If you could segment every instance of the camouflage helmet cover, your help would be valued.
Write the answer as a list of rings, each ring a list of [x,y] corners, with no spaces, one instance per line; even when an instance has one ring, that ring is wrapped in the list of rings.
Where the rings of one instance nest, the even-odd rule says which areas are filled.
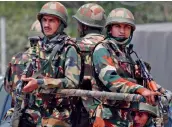
[[[105,12],[103,8],[101,6],[94,3],[87,3],[89,4],[85,4],[79,8],[77,12],[73,17],[78,21],[79,21],[79,22],[92,27],[103,28],[105,24],[106,18]]]
[[[153,116],[155,116],[153,117],[159,116],[158,110],[158,106],[153,106],[149,104],[141,102],[139,103],[133,103],[131,106],[132,110],[135,111],[145,111],[149,113]]]
[[[124,8],[117,8],[113,10],[112,10],[109,14],[106,21],[106,27],[112,24],[117,23],[123,23],[128,24],[132,26],[133,30],[135,30],[135,20],[133,15],[128,9]]]
[[[66,28],[67,26],[67,19],[68,15],[67,10],[64,5],[58,2],[49,2],[45,4],[44,4],[37,16],[38,20],[40,21],[42,17],[42,16],[47,14],[48,15],[52,15],[57,16],[64,24]]]
[[[32,25],[29,32],[29,37],[34,36],[38,36],[42,37],[43,35],[41,28],[41,27],[40,23],[37,19]]]

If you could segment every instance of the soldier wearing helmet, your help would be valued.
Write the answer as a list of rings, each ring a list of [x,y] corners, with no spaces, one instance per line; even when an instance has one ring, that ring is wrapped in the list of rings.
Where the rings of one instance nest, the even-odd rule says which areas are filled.
[[[55,96],[57,88],[58,89],[76,88],[79,83],[80,75],[80,69],[81,67],[80,62],[80,58],[76,50],[76,46],[74,45],[74,41],[63,31],[67,26],[67,18],[68,16],[66,8],[61,3],[57,2],[49,2],[44,4],[37,16],[38,20],[40,23],[43,36],[41,39],[36,36],[31,36],[30,39],[34,42],[39,41],[41,42],[34,45],[34,48],[30,47],[25,53],[28,57],[28,61],[25,63],[28,65],[31,63],[35,64],[31,68],[27,68],[32,71],[33,76],[27,76],[23,74],[21,78],[22,81],[26,81],[27,83],[22,90],[23,93],[31,93],[32,91],[36,91],[31,95],[35,98],[30,108],[24,107],[26,115],[30,117],[26,119],[28,126],[46,126],[55,127],[53,126],[70,127],[69,115],[70,117],[70,99],[66,98]],[[27,123],[25,121],[20,119],[23,124]],[[44,90],[48,90],[49,92],[43,93]],[[26,126],[25,124],[21,126]],[[18,91],[18,85],[17,88]]]
[[[6,121],[7,118],[11,118],[12,114],[13,116],[15,101],[15,94],[14,90],[16,87],[17,82],[21,79],[22,71],[23,73],[23,68],[25,68],[25,63],[27,63],[29,58],[28,59],[28,55],[23,51],[18,53],[13,56],[11,61],[10,62],[6,72],[5,81],[5,86],[4,84],[5,89],[8,93],[12,95],[12,98],[11,109],[8,110],[3,120]],[[30,30],[28,34],[28,45],[25,46],[25,51],[29,49],[32,45],[30,45],[31,41],[31,37],[33,41],[33,39],[37,39],[37,38],[41,39],[43,35],[42,33],[40,24],[38,20],[36,20],[32,25]],[[17,125],[17,124],[13,124],[14,127],[19,125]],[[27,123],[25,123],[25,126],[27,126]]]
[[[28,50],[30,46],[30,39],[35,39],[33,38],[37,39],[36,38],[42,39],[43,38],[43,34],[41,28],[41,27],[40,23],[37,19],[32,25],[28,34],[28,39],[29,41],[25,47],[25,50]]]
[[[78,38],[76,39],[76,43],[79,48],[79,53],[80,51],[82,65],[83,65],[81,69],[83,73],[81,73],[81,78],[79,86],[79,88],[84,89],[90,90],[92,89],[92,85],[95,84],[95,80],[92,74],[93,73],[91,57],[92,51],[95,45],[99,42],[104,40],[104,35],[102,35],[102,31],[104,27],[106,19],[105,11],[104,10],[100,5],[93,3],[88,3],[83,5],[77,10],[77,11],[75,15],[73,17],[77,22],[78,28],[77,26],[78,32]],[[90,126],[89,119],[93,116],[90,116],[88,112],[92,109],[84,108],[92,105],[87,103],[91,101],[89,100],[85,100],[84,98],[83,102],[79,101],[81,102],[77,103],[78,109],[75,113],[72,114],[75,116],[71,117],[76,119],[73,119],[73,126],[76,127],[86,127]]]
[[[28,38],[38,36],[38,37],[43,38],[43,35],[40,23],[37,19],[32,25],[29,32],[28,37]]]
[[[158,109],[159,111],[158,106],[153,106],[149,104],[143,102],[137,103],[139,102],[134,102],[136,103],[132,103],[130,107],[131,109],[131,115],[133,122],[133,127],[154,127],[154,122],[156,121],[154,121],[159,114]]]
[[[74,18],[75,18],[78,24],[78,32],[80,37],[83,37],[87,35],[88,34],[94,33],[99,35],[100,37],[102,31],[105,24],[106,17],[104,9],[99,5],[94,3],[90,3],[86,4],[80,7],[76,13],[73,17]]]
[[[97,84],[98,90],[103,91],[118,92],[123,93],[133,93],[140,94],[146,98],[147,103],[154,104],[155,104],[155,100],[153,96],[158,95],[161,93],[151,91],[143,87],[141,83],[140,86],[135,79],[134,74],[133,76],[134,69],[133,71],[134,66],[133,61],[129,56],[127,51],[127,47],[126,47],[130,42],[132,38],[134,30],[137,28],[135,28],[134,17],[133,15],[128,9],[124,8],[117,8],[113,10],[112,10],[108,16],[107,18],[105,27],[107,28],[107,32],[105,40],[101,43],[96,46],[93,52],[93,63],[95,72],[95,76],[96,76],[100,83],[98,86]],[[127,110],[128,109],[130,104],[127,102],[112,102],[108,101],[108,102],[102,104],[103,108],[102,109],[102,116],[101,116],[104,120],[105,126],[108,127],[112,126],[123,127],[128,127],[132,125],[132,122],[128,119]]]

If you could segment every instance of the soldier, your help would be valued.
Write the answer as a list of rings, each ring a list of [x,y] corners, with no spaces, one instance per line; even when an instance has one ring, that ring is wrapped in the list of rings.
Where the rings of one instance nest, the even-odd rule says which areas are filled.
[[[24,68],[25,68],[25,64],[27,61],[27,56],[24,52],[20,52],[16,54],[12,57],[12,60],[11,60],[7,69],[5,77],[5,81],[3,82],[5,82],[4,86],[6,91],[11,95],[12,95],[12,100],[11,107],[7,112],[4,117],[3,121],[6,121],[9,117],[10,119],[14,111],[15,99],[14,88],[15,88],[17,83],[20,79]],[[43,34],[42,33],[40,24],[38,20],[36,20],[32,25],[28,35],[29,39],[28,44],[25,48],[25,52],[30,46],[30,38],[42,38]],[[7,124],[9,122],[3,122]]]
[[[154,96],[156,95],[160,95],[160,93],[151,91],[136,83],[134,79],[134,75],[133,74],[135,73],[133,69],[135,65],[127,53],[126,47],[130,42],[132,39],[133,33],[135,29],[134,17],[132,13],[128,10],[124,8],[119,8],[112,10],[108,16],[106,23],[107,33],[106,39],[96,46],[93,53],[93,63],[95,67],[95,74],[98,80],[99,79],[101,83],[98,84],[99,90],[104,91],[116,92],[127,93],[133,93],[140,94],[145,97],[146,101],[151,104],[155,104],[155,101]],[[125,102],[112,102],[108,101],[106,102],[102,102],[102,117],[104,120],[106,127],[114,126],[121,127],[127,127],[131,126],[132,123],[128,120],[127,114],[127,110],[129,107],[129,103]]]
[[[29,41],[26,46],[25,49],[25,51],[29,49],[30,45],[30,39],[33,38],[31,39],[39,37],[41,40],[43,38],[43,34],[41,28],[41,27],[40,23],[37,19],[32,25],[28,35],[28,39]]]
[[[42,7],[37,17],[41,25],[42,31],[44,35],[43,39],[36,45],[36,49],[30,48],[25,53],[28,57],[28,63],[33,62],[35,63],[34,67],[36,67],[36,71],[30,70],[34,73],[32,77],[31,76],[27,77],[27,75],[22,75],[22,81],[29,82],[24,86],[23,91],[25,93],[30,93],[34,91],[35,100],[33,101],[34,103],[27,109],[24,111],[30,116],[27,120],[36,125],[29,125],[32,126],[55,126],[70,127],[69,115],[70,117],[70,106],[68,98],[64,98],[50,94],[59,89],[72,88],[76,88],[79,82],[81,65],[80,64],[80,58],[77,52],[72,39],[62,31],[67,27],[67,11],[65,7],[61,3],[57,2],[48,2]],[[41,92],[41,90],[50,90],[47,94]],[[36,56],[36,60],[31,59],[34,53],[34,59]],[[41,116],[41,121],[39,120]],[[25,122],[22,123],[25,124]]]
[[[91,57],[94,46],[99,42],[104,40],[104,35],[102,35],[102,31],[105,24],[106,17],[104,9],[99,5],[94,3],[87,3],[80,7],[76,13],[76,14],[72,17],[76,19],[78,27],[78,32],[79,36],[76,41],[77,45],[78,45],[80,54],[81,54],[82,66],[81,80],[80,83],[79,88],[84,89],[91,90],[93,85],[94,83],[95,85],[95,80],[93,77],[92,73],[93,73]],[[89,105],[85,102],[88,101],[82,98],[84,102],[84,105],[83,107],[83,103],[81,101],[77,103],[77,110],[72,118],[76,118],[74,119],[73,120],[73,127],[88,127],[89,125],[89,115],[87,111],[86,111],[84,107],[85,106],[86,107]]]
[[[29,33],[28,37],[31,37],[38,36],[42,38],[43,36],[43,35],[40,23],[37,19],[32,25]]]
[[[154,127],[154,123],[153,119],[155,119],[158,115],[158,107],[156,106],[152,106],[146,103],[142,103],[142,102],[140,103],[133,103],[130,108],[132,109],[131,114],[133,121],[133,127]]]

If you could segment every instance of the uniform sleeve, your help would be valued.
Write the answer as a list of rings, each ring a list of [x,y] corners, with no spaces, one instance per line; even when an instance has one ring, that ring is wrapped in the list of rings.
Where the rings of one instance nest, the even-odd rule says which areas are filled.
[[[93,61],[95,68],[96,73],[97,73],[99,78],[104,85],[111,91],[115,92],[128,93],[135,93],[136,90],[140,88],[144,88],[142,87],[144,86],[138,85],[123,78],[118,75],[117,70],[118,64],[116,59],[113,60],[110,55],[107,49],[101,44],[99,44],[95,49],[93,53]]]
[[[79,83],[81,68],[81,60],[79,55],[76,50],[72,45],[66,54],[65,67],[65,77],[63,78],[53,79],[55,78],[44,78],[43,80],[43,84],[41,85],[42,87],[51,88],[76,88]]]

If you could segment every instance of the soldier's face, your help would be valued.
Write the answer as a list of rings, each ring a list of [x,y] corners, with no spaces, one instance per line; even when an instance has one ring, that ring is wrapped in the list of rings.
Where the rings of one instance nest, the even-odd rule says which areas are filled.
[[[45,35],[47,36],[51,36],[51,35],[55,34],[59,27],[60,23],[60,21],[57,17],[49,15],[44,15],[41,21],[42,23],[43,30]]]
[[[144,127],[146,124],[148,120],[149,116],[150,115],[146,112],[144,112],[134,111],[133,113],[132,111],[133,124],[134,124],[133,127]]]
[[[130,36],[132,28],[131,26],[127,24],[120,23],[118,24],[113,24],[110,32],[111,33],[113,37],[128,38]]]

